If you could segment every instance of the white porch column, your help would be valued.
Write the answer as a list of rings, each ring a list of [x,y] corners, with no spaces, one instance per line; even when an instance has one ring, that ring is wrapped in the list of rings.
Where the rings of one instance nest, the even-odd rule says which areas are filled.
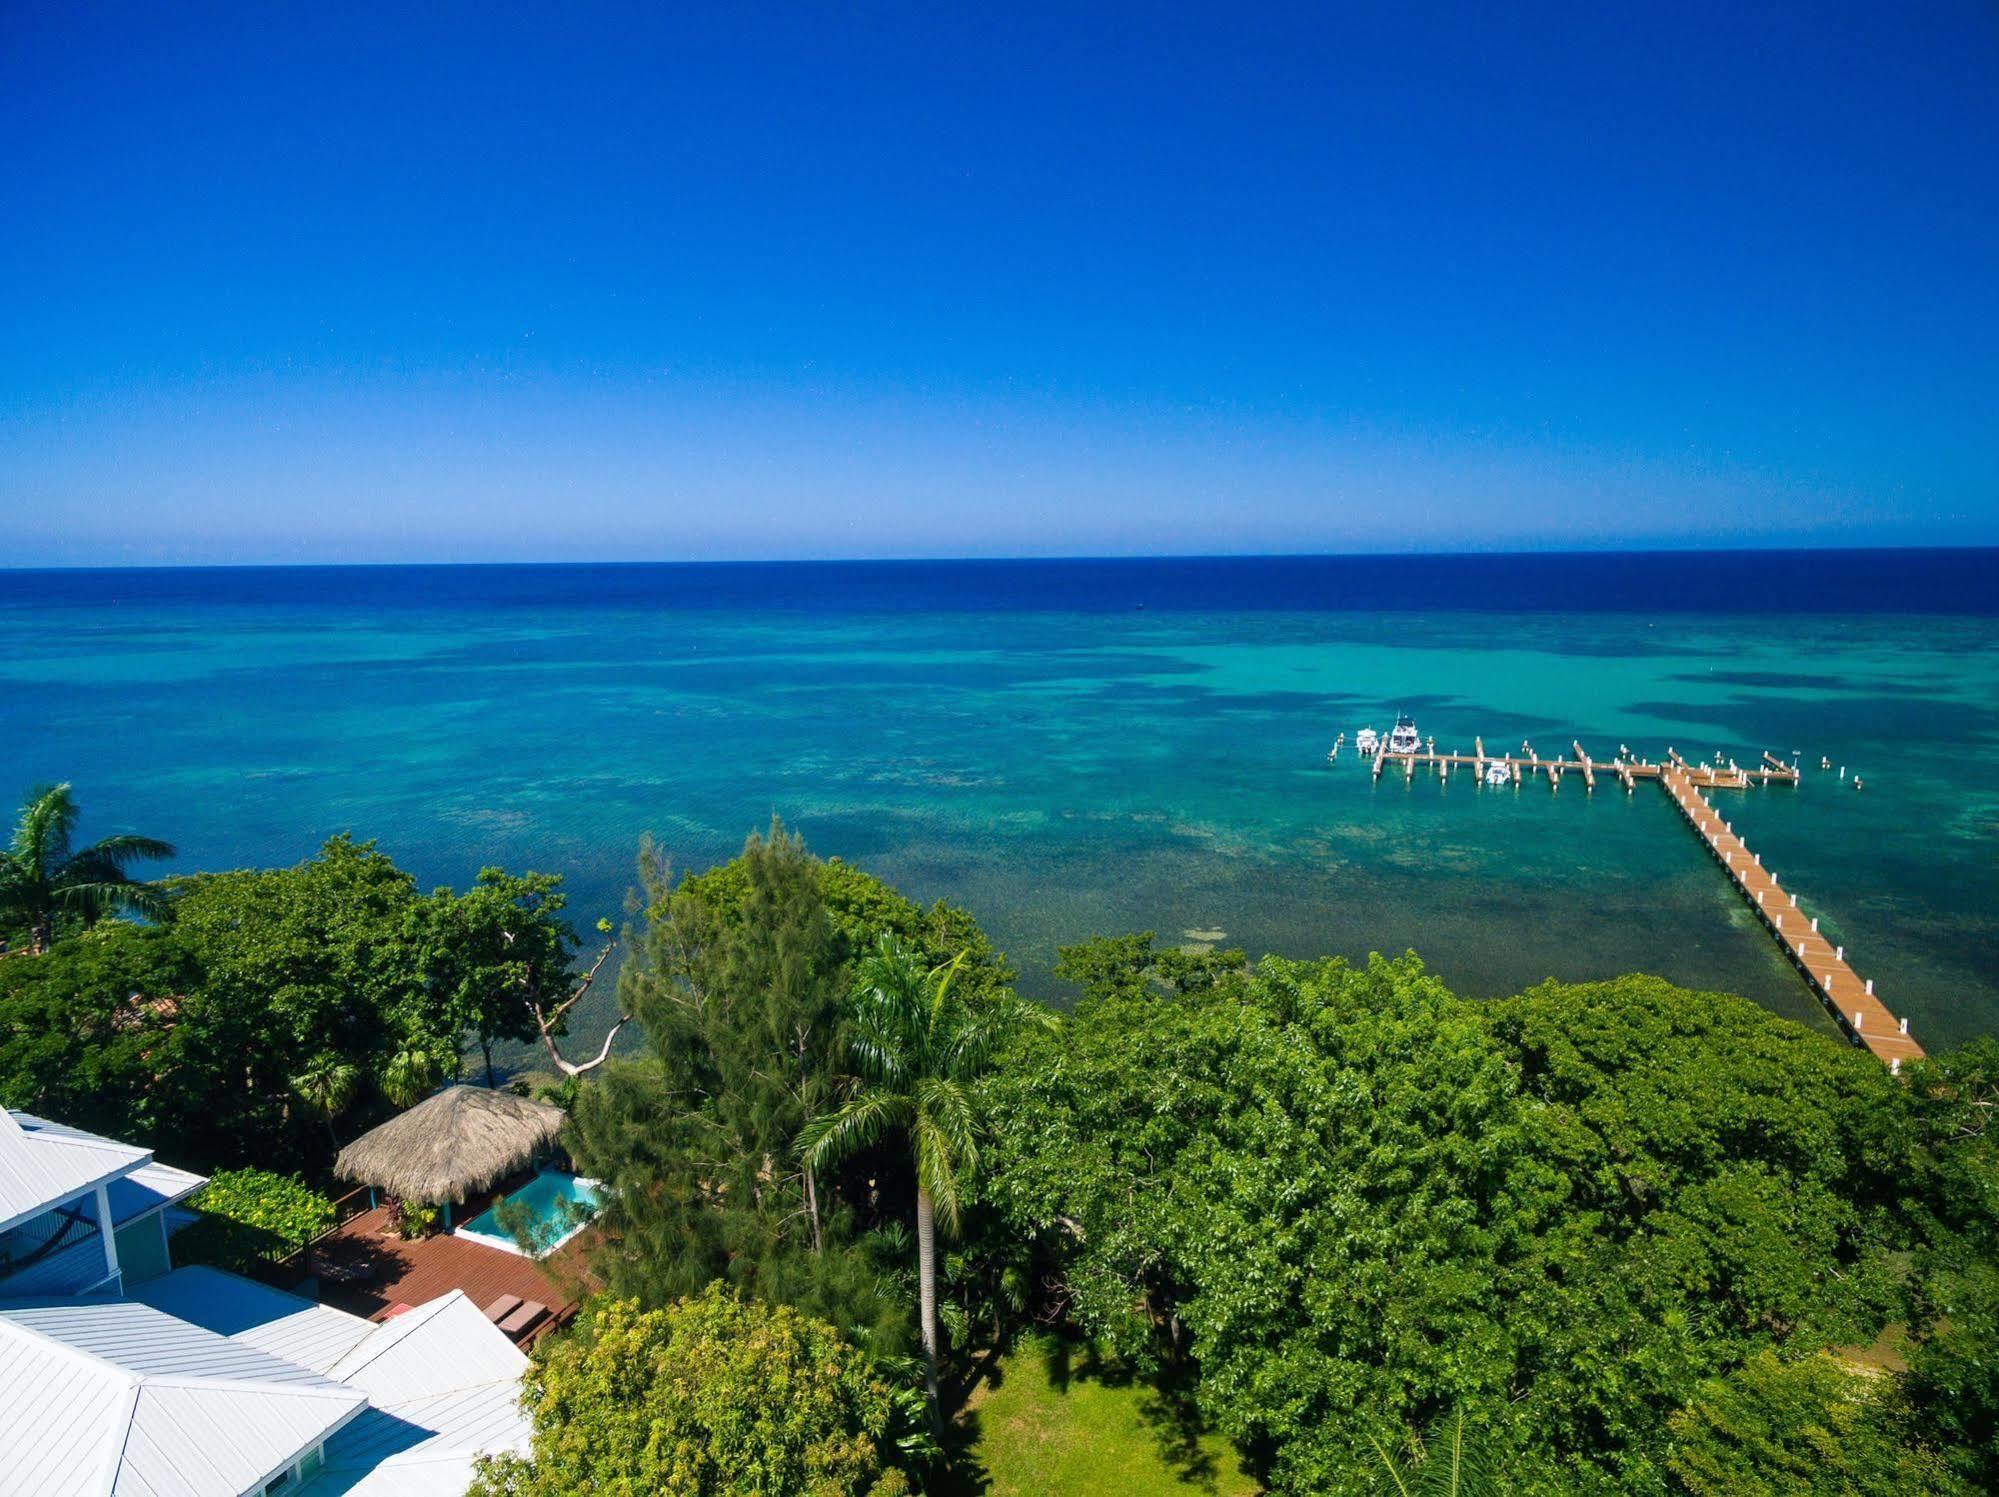
[[[116,1253],[115,1230],[109,1206],[107,1186],[100,1184],[95,1191],[96,1206],[102,1239],[106,1278],[110,1277],[120,1272]]]

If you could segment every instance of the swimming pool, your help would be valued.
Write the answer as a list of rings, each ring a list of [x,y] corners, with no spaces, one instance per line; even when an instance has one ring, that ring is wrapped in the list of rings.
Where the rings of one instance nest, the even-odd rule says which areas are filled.
[[[541,1259],[580,1232],[602,1204],[597,1181],[545,1168],[532,1181],[507,1196],[496,1198],[487,1209],[454,1230],[454,1234],[511,1252]],[[522,1227],[531,1245],[531,1252],[499,1219],[503,1206],[511,1219],[521,1212],[525,1216],[508,1224]]]

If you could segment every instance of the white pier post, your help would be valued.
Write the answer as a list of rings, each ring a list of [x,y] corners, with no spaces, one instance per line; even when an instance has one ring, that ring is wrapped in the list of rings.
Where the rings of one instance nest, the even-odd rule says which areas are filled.
[[[1853,1026],[1856,1032],[1860,1032],[1863,1026],[1864,1018],[1864,1011],[1860,1010],[1856,1010],[1853,1014]]]
[[[1813,933],[1817,933],[1819,926],[1819,917],[1812,917],[1811,922],[1811,929]]]
[[[1867,979],[1864,985],[1864,989],[1867,995],[1873,996],[1874,992],[1874,983],[1873,979]]]
[[[1843,961],[1843,945],[1835,947],[1835,954],[1836,960]]]
[[[1798,902],[1798,897],[1794,892],[1790,897],[1790,905],[1795,908]]]
[[[1899,1057],[1891,1058],[1890,1065],[1891,1076],[1899,1076],[1899,1073],[1901,1061]]]
[[[1909,1033],[1909,1019],[1905,1016],[1900,1020],[1899,1027],[1899,1032],[1905,1036]]]

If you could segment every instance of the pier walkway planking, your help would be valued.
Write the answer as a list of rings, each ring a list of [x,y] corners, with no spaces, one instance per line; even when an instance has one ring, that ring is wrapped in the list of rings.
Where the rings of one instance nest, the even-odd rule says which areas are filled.
[[[1674,766],[1660,780],[1682,814],[1789,955],[1846,1033],[1896,1072],[1904,1062],[1922,1058],[1925,1051],[1907,1032],[1906,1020],[1898,1020],[1846,962],[1842,951],[1814,929],[1814,924],[1725,821],[1704,798],[1685,771]]]
[[[1800,771],[1765,751],[1762,767],[1694,765],[1672,750],[1659,764],[1637,759],[1622,751],[1611,761],[1593,761],[1578,741],[1572,745],[1574,759],[1543,759],[1524,743],[1522,755],[1488,755],[1479,739],[1473,755],[1435,752],[1434,741],[1422,752],[1375,751],[1371,772],[1377,782],[1388,759],[1404,759],[1405,780],[1412,779],[1419,762],[1446,779],[1452,766],[1465,766],[1482,776],[1488,765],[1505,764],[1511,783],[1518,786],[1526,775],[1544,774],[1554,789],[1568,770],[1578,772],[1592,791],[1597,768],[1611,767],[1629,794],[1639,778],[1657,781],[1796,966],[1844,1033],[1898,1073],[1903,1063],[1924,1057],[1925,1051],[1908,1033],[1906,1020],[1896,1018],[1845,960],[1843,951],[1814,929],[1810,919],[1700,792],[1705,789],[1743,789],[1755,784],[1797,784]]]

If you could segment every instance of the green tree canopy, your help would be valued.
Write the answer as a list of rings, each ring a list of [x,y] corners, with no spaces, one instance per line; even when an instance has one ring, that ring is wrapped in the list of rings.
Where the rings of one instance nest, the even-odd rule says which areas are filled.
[[[1765,1348],[1725,1375],[1705,1380],[1686,1407],[1672,1415],[1666,1462],[1672,1488],[1693,1497],[1737,1497],[1748,1492],[1780,1497],[1893,1497],[1916,1492],[1938,1497],[1975,1490],[1961,1483],[1934,1450],[1911,1442],[1897,1425],[1896,1390],[1888,1375],[1862,1372],[1822,1352],[1788,1364]]]
[[[194,970],[179,943],[167,932],[114,921],[57,943],[46,954],[0,959],[0,1103],[119,1138],[142,1140],[176,1137],[198,1123],[202,1102],[184,1086],[181,1020]]]
[[[909,1346],[911,1309],[868,1248],[866,1229],[913,1212],[913,1184],[885,1150],[852,1160],[824,1179],[798,1157],[798,1136],[809,1120],[833,1108],[848,1069],[845,1005],[856,958],[886,933],[905,941],[932,963],[956,956],[944,943],[963,941],[961,979],[967,994],[1001,991],[1009,974],[969,917],[943,904],[924,911],[857,868],[812,857],[798,837],[775,822],[728,864],[676,881],[649,842],[640,854],[641,914],[620,979],[620,1005],[640,1026],[644,1050],[595,1072],[572,1115],[571,1150],[581,1168],[612,1186],[603,1224],[611,1242],[596,1264],[614,1290],[653,1305],[697,1291],[713,1278],[824,1317],[878,1354]]]
[[[1641,979],[1539,990],[1487,1006],[1456,1000],[1411,957],[1355,966],[1273,960],[1177,994],[1112,979],[1080,1004],[1061,1038],[1028,1037],[989,1088],[999,1141],[993,1198],[1061,1255],[1063,1291],[1081,1324],[1127,1355],[1191,1361],[1205,1410],[1289,1491],[1362,1491],[1382,1467],[1372,1442],[1399,1428],[1404,1450],[1437,1419],[1456,1412],[1513,1490],[1659,1489],[1667,1419],[1701,1387],[1767,1345],[1814,1349],[1840,1339],[1872,1339],[1892,1307],[1901,1088],[1871,1059],[1739,1000]]]
[[[717,1284],[698,1295],[650,1311],[629,1300],[599,1299],[570,1333],[540,1342],[524,1396],[535,1427],[529,1457],[488,1460],[472,1492],[479,1497],[722,1497],[726,1494],[807,1494],[811,1497],[895,1497],[912,1489],[895,1462],[912,1410],[830,1326],[786,1308],[741,1301]]]
[[[161,1149],[168,1158],[203,1167],[248,1163],[315,1170],[327,1160],[337,1119],[409,1104],[459,1068],[464,1039],[532,1032],[528,996],[564,982],[573,941],[560,919],[559,879],[486,870],[470,893],[418,896],[412,878],[371,845],[342,836],[296,867],[192,875],[165,883],[162,923],[144,928],[113,919],[63,937],[42,953],[0,961],[0,1099]]]

